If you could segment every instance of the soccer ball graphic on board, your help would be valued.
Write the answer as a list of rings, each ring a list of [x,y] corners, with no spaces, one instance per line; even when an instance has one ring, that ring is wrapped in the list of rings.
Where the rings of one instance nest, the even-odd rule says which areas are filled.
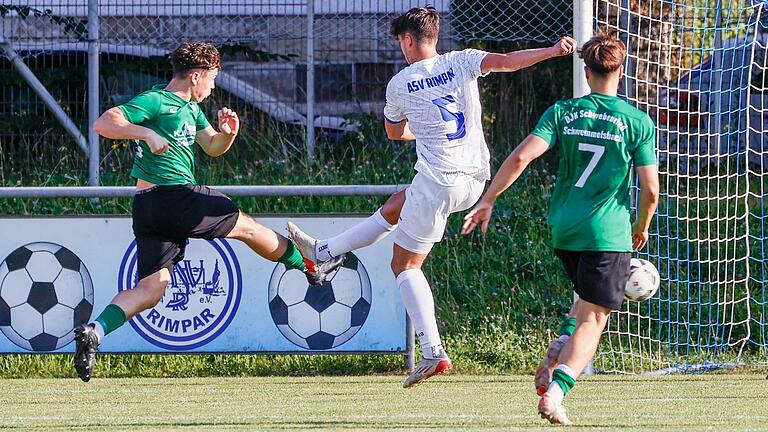
[[[9,254],[0,264],[0,330],[11,342],[24,349],[32,351],[50,351],[58,349],[70,343],[74,337],[73,330],[75,326],[87,322],[92,313],[94,296],[93,285],[90,274],[80,258],[68,249],[60,245],[48,242],[36,242],[19,247]]]
[[[660,285],[660,276],[658,271],[654,265],[649,261],[642,259],[632,258],[630,264],[630,276],[625,287],[625,299],[631,301],[643,301],[653,296],[657,291]]]
[[[330,274],[323,286],[310,286],[302,272],[295,270],[286,271],[285,265],[278,264],[272,274],[269,286],[269,309],[274,322],[283,336],[296,345],[308,350],[326,350],[337,347],[351,339],[359,330],[367,319],[371,306],[371,283],[365,267],[353,253],[348,252],[342,267]]]

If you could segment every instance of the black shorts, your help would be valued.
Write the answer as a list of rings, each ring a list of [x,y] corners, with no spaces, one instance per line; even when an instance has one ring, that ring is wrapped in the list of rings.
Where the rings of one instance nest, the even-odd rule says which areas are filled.
[[[561,261],[569,278],[574,283],[574,291],[585,301],[614,310],[620,309],[624,299],[625,286],[629,276],[629,269],[631,257],[630,252],[578,251],[570,251],[555,249],[555,254]]]
[[[189,185],[158,186],[136,193],[133,203],[133,229],[137,244],[137,257],[138,279],[140,280],[164,268],[170,269],[184,258],[185,249],[188,238],[214,239],[224,237],[229,234],[236,224],[240,209],[226,196],[208,187],[188,184]]]

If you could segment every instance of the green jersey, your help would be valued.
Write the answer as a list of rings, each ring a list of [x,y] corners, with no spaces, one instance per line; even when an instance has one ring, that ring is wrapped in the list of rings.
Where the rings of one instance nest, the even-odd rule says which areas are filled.
[[[165,90],[166,84],[159,84],[135,97],[130,101],[118,107],[130,123],[149,128],[169,142],[168,152],[161,154],[153,154],[145,141],[138,140],[131,176],[159,185],[196,184],[195,176],[194,145],[197,131],[207,128],[211,124],[196,101],[187,101],[173,93]]]
[[[647,114],[633,107],[618,97],[594,93],[583,97],[559,102],[547,109],[532,133],[548,142],[551,148],[558,146],[559,158],[558,174],[550,206],[549,223],[552,228],[553,248],[575,251],[601,251],[630,252],[632,248],[630,212],[630,194],[632,167],[656,164],[655,126]]]

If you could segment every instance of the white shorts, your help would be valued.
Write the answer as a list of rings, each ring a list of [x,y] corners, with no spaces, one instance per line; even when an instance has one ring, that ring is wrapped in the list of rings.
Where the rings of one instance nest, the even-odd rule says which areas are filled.
[[[411,252],[421,254],[428,254],[435,243],[439,242],[443,237],[448,217],[450,214],[468,209],[474,205],[480,198],[486,182],[472,179],[466,183],[453,186],[445,186],[434,182],[426,176],[419,173],[414,178],[411,184],[406,190],[406,199],[400,214],[395,241],[397,245]]]

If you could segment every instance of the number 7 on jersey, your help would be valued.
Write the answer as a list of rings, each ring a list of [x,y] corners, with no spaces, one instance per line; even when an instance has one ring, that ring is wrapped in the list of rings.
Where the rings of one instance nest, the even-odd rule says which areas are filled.
[[[593,154],[589,162],[584,171],[580,177],[577,181],[574,186],[582,189],[588,178],[594,170],[604,153],[605,147],[597,145],[584,143],[579,143],[578,149],[581,151],[591,152]]]

